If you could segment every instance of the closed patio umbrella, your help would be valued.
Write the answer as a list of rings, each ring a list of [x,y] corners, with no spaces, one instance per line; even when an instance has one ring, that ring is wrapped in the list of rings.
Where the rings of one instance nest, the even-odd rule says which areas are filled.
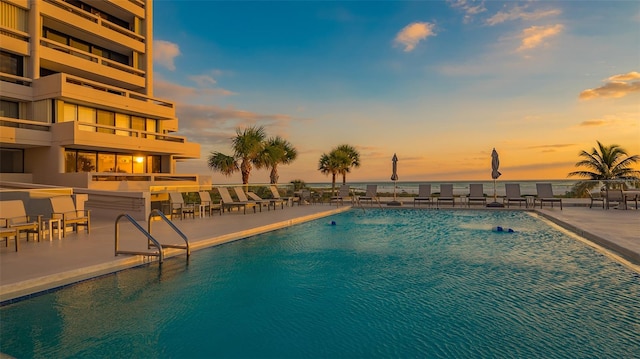
[[[503,207],[503,205],[497,202],[496,181],[501,175],[502,174],[498,171],[499,167],[499,157],[497,151],[493,148],[491,156],[492,157],[491,164],[492,169],[491,176],[494,181],[494,201],[491,203],[487,204],[487,207]]]
[[[398,159],[396,154],[394,153],[392,160],[392,173],[391,180],[394,181],[394,199],[393,201],[388,203],[387,205],[392,206],[399,206],[402,204],[396,200],[396,183],[398,179],[397,170],[397,165]]]

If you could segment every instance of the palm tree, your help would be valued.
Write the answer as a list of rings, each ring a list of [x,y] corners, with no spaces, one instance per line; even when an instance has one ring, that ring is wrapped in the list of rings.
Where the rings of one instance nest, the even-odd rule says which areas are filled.
[[[279,164],[289,164],[297,158],[297,151],[290,142],[278,136],[270,138],[264,142],[263,150],[259,155],[255,162],[257,168],[266,167],[271,169],[270,178],[270,183],[276,185],[279,177],[277,168]]]
[[[351,168],[358,168],[360,165],[360,153],[353,146],[346,144],[338,146],[333,151],[340,151],[346,154],[349,160],[345,165],[340,171],[342,175],[343,179],[343,185],[346,184],[346,173],[349,173]]]
[[[342,171],[349,162],[350,164],[350,159],[346,153],[342,151],[338,151],[334,149],[329,154],[323,153],[320,158],[318,168],[320,172],[327,175],[332,174],[332,194],[335,194],[335,189],[336,175]]]
[[[263,142],[266,136],[265,129],[261,126],[258,127],[252,126],[243,130],[239,128],[236,131],[236,137],[233,138],[232,143],[232,147],[234,151],[234,157],[239,160],[241,160],[240,167],[243,184],[248,184],[250,173],[252,169],[252,163],[256,161],[263,148]]]
[[[212,152],[208,158],[208,167],[213,170],[220,172],[226,176],[230,176],[239,170],[238,164],[235,158],[224,154],[219,152]]]
[[[637,155],[629,156],[625,150],[618,145],[614,144],[607,146],[597,141],[598,147],[592,148],[590,152],[582,150],[579,154],[583,159],[575,164],[576,167],[584,167],[586,170],[575,171],[568,174],[568,176],[574,176],[586,178],[591,182],[583,181],[576,183],[575,187],[583,190],[590,190],[596,186],[598,181],[622,180],[623,181],[640,181],[640,171],[632,169],[631,165],[640,161],[640,156]],[[605,182],[606,188],[610,188],[610,182]]]

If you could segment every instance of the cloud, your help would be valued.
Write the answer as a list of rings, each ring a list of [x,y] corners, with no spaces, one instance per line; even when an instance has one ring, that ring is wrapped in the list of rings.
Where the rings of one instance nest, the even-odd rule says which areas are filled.
[[[190,87],[177,84],[166,81],[157,75],[154,84],[154,90],[155,96],[162,98],[167,98],[177,102],[192,102],[213,96],[214,97],[236,95],[236,93],[225,89],[215,88]]]
[[[551,145],[546,145],[530,146],[526,148],[531,149],[543,149],[545,150],[557,148],[562,148],[575,146],[575,144],[549,144]]]
[[[634,71],[624,74],[620,74],[609,77],[606,81],[605,84],[599,87],[585,90],[579,94],[579,99],[587,100],[597,98],[619,98],[631,93],[640,91],[640,73]],[[637,80],[639,81],[632,81]]]
[[[484,1],[480,1],[479,4],[472,0],[471,1],[465,0],[447,0],[448,4],[453,8],[462,10],[464,13],[463,23],[468,23],[472,21],[474,16],[483,12],[487,10],[484,6]]]
[[[561,10],[559,9],[538,10],[527,12],[526,10],[527,6],[521,7],[517,5],[507,11],[501,11],[497,13],[485,21],[486,25],[493,26],[507,21],[522,20],[529,21],[533,21],[538,20],[545,17],[553,16],[561,14]]]
[[[415,22],[410,24],[405,27],[396,35],[395,42],[397,44],[404,46],[404,51],[409,52],[413,51],[419,42],[425,39],[430,36],[436,36],[434,29],[435,25],[430,23],[424,22]]]
[[[181,54],[180,50],[178,45],[167,41],[161,40],[154,40],[153,45],[154,50],[153,53],[153,61],[158,64],[172,71],[176,69],[174,62],[174,59]]]
[[[523,30],[520,36],[521,38],[521,44],[517,51],[523,51],[533,49],[540,46],[545,44],[544,40],[557,35],[563,31],[564,27],[562,24],[555,24],[557,25],[543,26],[532,26]]]

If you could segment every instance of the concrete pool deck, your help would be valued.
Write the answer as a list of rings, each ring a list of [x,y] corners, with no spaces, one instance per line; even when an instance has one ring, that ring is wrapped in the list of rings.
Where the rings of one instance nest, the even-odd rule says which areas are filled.
[[[0,302],[9,303],[13,300],[102,275],[156,261],[157,257],[132,255],[114,256],[115,242],[115,227],[114,218],[92,218],[91,234],[87,234],[82,228],[79,233],[68,232],[64,239],[51,239],[47,233],[40,242],[20,240],[20,251],[14,252],[13,241],[8,247],[0,246]],[[210,217],[175,220],[176,226],[188,237],[192,251],[213,246],[328,216],[348,210],[351,206],[333,206],[318,204],[288,207],[254,214],[234,212]],[[640,267],[640,211],[635,209],[625,210],[607,210],[575,206],[565,206],[564,210],[547,208],[534,210],[540,215],[618,255],[630,263],[637,272]],[[146,238],[132,225],[125,220],[120,220],[121,250],[147,251]],[[163,244],[184,244],[181,238],[163,221],[152,221],[152,235]],[[166,257],[185,257],[185,250],[165,249]],[[413,208],[412,204],[406,203],[403,208]],[[147,228],[146,222],[140,222],[141,227]]]

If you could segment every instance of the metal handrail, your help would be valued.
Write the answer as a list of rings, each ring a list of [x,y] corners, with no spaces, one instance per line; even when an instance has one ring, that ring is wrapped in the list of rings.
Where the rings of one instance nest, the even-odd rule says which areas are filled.
[[[167,244],[161,245],[164,247],[171,248],[186,249],[187,259],[190,255],[190,247],[188,239],[184,233],[177,228],[173,222],[166,217],[164,213],[157,209],[153,209],[149,215],[148,220],[148,232],[150,235],[152,231],[151,228],[152,219],[153,215],[158,216],[164,220],[178,235],[180,235],[185,242],[185,245],[177,245]]]
[[[119,254],[130,254],[152,256],[159,256],[159,263],[162,264],[164,260],[164,256],[161,244],[147,231],[141,226],[128,214],[124,213],[119,215],[116,219],[115,224],[115,257]],[[145,235],[150,242],[158,249],[158,253],[145,252],[137,251],[119,251],[119,222],[121,218],[125,218],[136,227],[139,231]]]

